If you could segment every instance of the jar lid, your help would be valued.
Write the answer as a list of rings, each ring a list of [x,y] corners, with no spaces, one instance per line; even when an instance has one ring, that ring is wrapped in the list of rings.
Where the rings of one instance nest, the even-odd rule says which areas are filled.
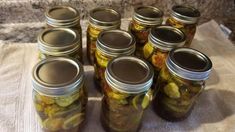
[[[157,27],[153,27],[150,32],[149,37],[150,42],[154,45],[153,46],[160,49],[169,51],[174,48],[181,46],[183,46],[185,43],[186,38],[184,33],[181,30],[171,26],[159,26]]]
[[[154,76],[153,70],[150,64],[144,60],[131,56],[122,56],[114,59],[110,61],[106,69],[105,74],[105,78],[108,84],[109,85],[113,88],[119,91],[126,93],[133,93],[131,94],[140,93],[146,91],[151,87],[153,80],[153,74]]]
[[[183,22],[181,23],[192,24],[197,23],[200,16],[200,14],[199,10],[195,8],[190,6],[181,5],[177,5],[172,7],[171,16],[178,21]]]
[[[212,68],[212,63],[210,59],[204,54],[194,49],[188,48],[177,48],[170,51],[170,52],[166,62],[166,64],[168,68],[172,73],[185,79],[192,80],[205,80],[208,78]]]
[[[33,85],[35,90],[43,94],[53,96],[58,96],[67,94],[74,91],[78,89],[80,85],[82,85],[84,78],[83,80],[84,73],[83,68],[81,63],[75,59],[62,57],[53,57],[51,58],[45,59],[39,62],[34,66],[32,74],[32,79]]]
[[[42,52],[50,55],[59,56],[62,54],[68,54],[77,50],[80,46],[79,39],[80,39],[77,31],[71,29],[65,28],[54,28],[50,29],[47,29],[40,33],[38,37],[38,46],[39,48]]]
[[[117,27],[117,26],[119,27],[121,23],[121,16],[118,12],[113,9],[109,8],[96,8],[92,10],[89,13],[89,20],[90,24],[92,24],[96,26],[98,26],[102,28],[106,28]]]
[[[98,36],[98,38],[96,44],[97,50],[101,51],[102,53],[106,55],[115,57],[119,55],[130,55],[134,53],[135,49],[135,40],[133,36],[133,35],[126,31],[122,30],[105,30],[107,31],[102,31]]]
[[[155,7],[151,6],[139,6],[134,9],[134,15],[133,19],[140,23],[150,25],[158,25],[162,24],[163,18],[163,12],[159,9]]]
[[[78,24],[76,23],[79,23],[80,19],[79,13],[75,8],[68,6],[56,6],[54,7],[53,7],[49,9],[45,12],[46,20],[47,24],[48,24],[54,27],[70,27]]]

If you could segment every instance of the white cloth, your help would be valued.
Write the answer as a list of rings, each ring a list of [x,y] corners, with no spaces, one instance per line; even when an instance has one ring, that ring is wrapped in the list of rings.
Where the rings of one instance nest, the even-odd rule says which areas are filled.
[[[164,121],[153,112],[151,107],[145,112],[141,132],[152,132],[159,131],[163,132],[172,131],[222,131],[230,132],[235,131],[235,53],[235,47],[223,34],[215,21],[211,21],[200,26],[199,27],[192,46],[209,56],[213,63],[213,68],[211,76],[207,82],[207,87],[199,99],[190,116],[184,121],[173,123]],[[37,49],[36,44],[21,44],[17,43],[13,44],[2,44],[0,46],[0,132],[37,132],[41,131],[39,126],[35,117],[35,113],[32,101],[32,97],[31,70],[37,60]],[[98,132],[103,131],[99,119],[101,94],[96,91],[93,81],[93,68],[90,66],[84,66],[86,73],[86,83],[89,90],[88,115],[87,123],[85,127],[85,132],[91,132],[95,131]]]

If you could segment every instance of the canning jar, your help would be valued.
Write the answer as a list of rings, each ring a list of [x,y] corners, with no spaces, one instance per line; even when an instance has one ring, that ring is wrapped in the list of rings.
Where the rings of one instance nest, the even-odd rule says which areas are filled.
[[[33,92],[33,100],[34,104],[37,114],[38,120],[43,130],[47,132],[76,132],[80,130],[85,120],[85,115],[87,99],[87,92],[84,86],[84,74],[82,65],[75,59],[60,57],[53,57],[51,58],[45,59],[41,61],[34,66],[32,74]]]
[[[77,59],[82,62],[82,50],[80,44],[81,46],[79,35],[78,37],[78,32],[75,30],[70,29],[66,28],[50,28],[52,29],[47,29],[41,32],[38,37],[38,41],[39,57],[41,59],[43,59],[54,56],[55,57],[64,56],[68,56]]]
[[[107,8],[95,8],[89,12],[89,24],[87,30],[87,56],[90,63],[91,64],[93,65],[94,63],[95,58],[96,42],[98,36],[101,31],[106,30],[116,29],[120,29],[121,21],[121,17],[119,13],[113,9]]]
[[[169,25],[180,29],[185,33],[186,37],[186,41],[185,45],[186,47],[190,47],[191,44],[193,39],[196,32],[196,28],[200,15],[200,14],[199,10],[195,9],[194,7],[179,5],[172,7],[171,15],[166,21],[166,25]]]
[[[94,66],[95,72],[95,80],[99,87],[96,88],[102,88],[102,84],[104,81],[104,73],[108,63],[112,58],[122,55],[133,55],[135,51],[135,40],[133,36],[129,33],[125,31],[121,30],[105,30],[107,31],[103,31],[99,34],[96,45],[97,49],[95,53],[95,62]],[[98,89],[101,91],[102,91],[102,89]]]
[[[104,95],[102,99],[101,121],[103,126],[106,131],[125,132],[137,132],[141,125],[141,121],[145,110],[148,106],[152,98],[152,94],[150,89],[153,79],[153,71],[151,65],[143,60],[132,56],[123,56],[114,59],[109,63],[105,72],[105,76]]]
[[[133,17],[129,25],[129,30],[134,36],[136,40],[136,50],[135,54],[140,57],[144,57],[142,56],[143,48],[144,44],[148,41],[148,37],[150,28],[157,26],[162,24],[163,18],[163,12],[157,8],[156,7],[148,6],[140,6],[136,8],[135,7]]]
[[[205,81],[209,76],[212,67],[212,63],[208,57],[202,53],[196,50],[188,48],[176,48],[170,52],[165,65],[162,69],[159,76],[157,83],[157,88],[156,86],[157,93],[153,102],[154,108],[158,115],[163,118],[170,121],[177,121],[185,119],[191,112],[195,104],[198,97],[204,89],[205,85]]]
[[[70,6],[56,6],[51,8],[50,8],[46,10],[45,15],[46,18],[47,28],[66,28],[72,28],[73,30],[77,30],[79,34],[79,38],[81,38],[79,41],[80,41],[80,46],[82,47],[82,31],[80,23],[80,16],[78,11],[74,8]]]
[[[149,36],[148,42],[145,45],[143,49],[143,54],[144,58],[150,62],[153,66],[155,75],[154,76],[154,83],[153,88],[154,86],[157,78],[160,71],[164,64],[170,50],[177,47],[183,46],[185,42],[185,37],[184,33],[180,30],[176,28],[169,26],[159,26],[151,29]]]

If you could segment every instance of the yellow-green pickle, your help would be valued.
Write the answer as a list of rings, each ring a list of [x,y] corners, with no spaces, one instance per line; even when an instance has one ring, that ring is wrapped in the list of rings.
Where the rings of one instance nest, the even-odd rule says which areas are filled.
[[[180,30],[176,28],[169,26],[159,26],[151,29],[149,36],[149,40],[148,41],[143,48],[143,54],[144,58],[150,62],[153,65],[154,69],[155,76],[154,77],[154,86],[156,81],[156,80],[161,69],[165,63],[165,61],[168,55],[169,51],[177,47],[183,46],[185,43],[185,37],[184,33]]]
[[[74,8],[70,6],[54,6],[56,7],[49,8],[45,13],[46,20],[47,26],[47,28],[70,28],[77,31],[79,34],[80,41],[80,45],[82,48],[82,29],[80,23],[80,16],[78,11]]]
[[[150,88],[152,84],[153,78],[153,70],[151,66],[145,61],[135,57],[127,56],[123,56],[114,59],[109,63],[105,72],[105,77],[104,94],[102,101],[101,120],[102,124],[104,128],[107,132],[135,132],[140,129],[141,125],[142,118],[145,110],[148,106],[152,98],[152,93]]]
[[[90,63],[90,64],[94,64],[95,59],[96,43],[97,38],[100,32],[104,30],[119,29],[120,29],[121,21],[121,17],[119,13],[113,9],[107,8],[95,8],[89,12],[89,24],[87,30],[87,56]]]
[[[129,33],[125,31],[121,30],[109,30],[101,32],[98,38],[96,45],[97,49],[95,53],[95,62],[94,66],[95,72],[95,79],[96,83],[101,87],[98,88],[102,88],[102,86],[104,82],[104,73],[108,63],[112,58],[122,55],[133,55],[135,51],[135,40],[133,36]],[[100,89],[98,90],[102,91],[102,89]]]
[[[150,28],[161,25],[163,20],[163,12],[157,8],[156,7],[148,6],[140,6],[136,8],[135,7],[134,14],[132,20],[129,25],[129,30],[134,36],[136,40],[136,50],[135,54],[140,57],[144,57],[142,56],[143,48],[144,44],[148,41],[148,37]]]
[[[208,78],[212,68],[212,63],[208,57],[200,52],[196,50],[188,48],[176,48],[170,52],[166,62],[162,69],[158,78],[157,85],[155,89],[156,93],[153,103],[154,109],[160,117],[169,121],[179,121],[185,119],[191,112],[199,96],[205,88],[205,80]]]
[[[38,119],[43,131],[48,132],[77,132],[81,130],[85,122],[86,115],[87,93],[86,89],[84,86],[84,73],[83,69],[82,64],[75,59],[62,57],[50,57],[52,58],[45,59],[37,63],[33,70],[32,76],[33,88],[33,100]]]
[[[43,59],[51,57],[71,57],[77,59],[82,62],[82,49],[78,32],[75,30],[70,29],[66,28],[50,28],[52,29],[47,29],[41,32],[38,37],[38,41],[39,57],[41,59]]]
[[[190,47],[191,44],[193,39],[196,32],[196,29],[198,21],[200,17],[200,13],[199,10],[195,9],[194,7],[179,5],[172,7],[171,15],[166,21],[166,25],[169,25],[177,28],[182,30],[185,34],[186,36],[186,41],[185,45],[186,47]]]

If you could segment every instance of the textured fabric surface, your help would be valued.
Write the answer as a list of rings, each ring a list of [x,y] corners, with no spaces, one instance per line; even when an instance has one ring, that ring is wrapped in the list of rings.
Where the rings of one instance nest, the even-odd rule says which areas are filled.
[[[220,30],[218,24],[213,21],[208,22],[199,27],[195,38],[193,42],[193,47],[201,51],[210,57],[213,63],[213,68],[211,76],[207,82],[207,87],[199,99],[191,115],[185,120],[181,122],[173,123],[165,121],[159,117],[153,112],[150,106],[145,113],[141,130],[141,132],[154,132],[159,131],[163,132],[174,131],[206,131],[231,132],[235,131],[235,104],[234,100],[235,96],[235,47],[230,41],[226,39]],[[35,43],[13,43],[0,41],[0,119],[0,132],[39,132],[41,131],[35,117],[35,113],[32,101],[32,86],[30,78],[33,65],[37,62],[37,48]],[[87,123],[85,127],[85,132],[102,132],[103,130],[100,124],[99,118],[101,94],[96,91],[93,81],[93,67],[91,66],[85,65],[86,80],[86,84],[89,90],[89,97],[87,117]],[[123,26],[126,28],[127,24]]]

